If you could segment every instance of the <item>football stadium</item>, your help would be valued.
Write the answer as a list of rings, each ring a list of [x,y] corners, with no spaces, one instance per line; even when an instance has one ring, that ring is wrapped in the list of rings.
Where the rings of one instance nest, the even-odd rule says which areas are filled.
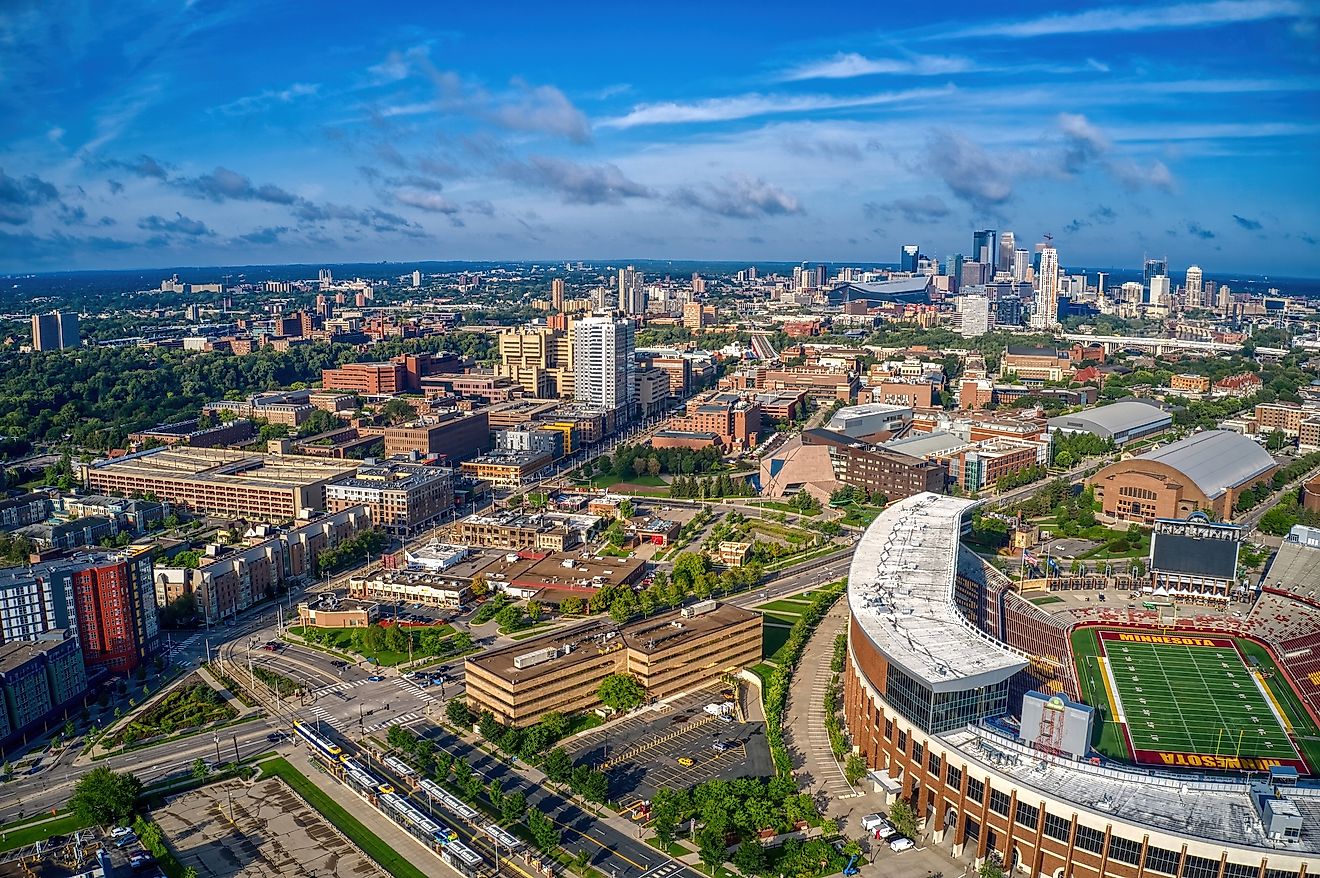
[[[848,730],[876,788],[914,807],[924,841],[975,867],[994,857],[1014,871],[1043,876],[1174,876],[1178,878],[1294,878],[1320,873],[1320,546],[1292,539],[1280,548],[1260,585],[1249,587],[1237,577],[1238,529],[1199,517],[1157,521],[1146,573],[1057,577],[1014,583],[963,542],[976,501],[923,493],[890,506],[868,528],[853,558],[848,589],[850,620],[844,704]]]

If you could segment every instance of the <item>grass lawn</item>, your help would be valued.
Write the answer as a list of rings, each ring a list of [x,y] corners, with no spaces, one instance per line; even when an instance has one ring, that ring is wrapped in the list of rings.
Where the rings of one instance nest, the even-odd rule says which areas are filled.
[[[808,517],[812,517],[820,514],[819,511],[813,511],[803,512],[788,504],[770,500],[761,500],[759,501],[748,501],[748,505],[752,505],[782,511],[791,514],[803,515]]]
[[[14,850],[57,835],[67,835],[90,825],[73,813],[65,813],[50,819],[38,822],[28,819],[0,825],[0,851]]]
[[[668,487],[668,483],[661,476],[643,475],[639,476],[631,473],[625,476],[617,476],[611,473],[607,474],[597,473],[588,479],[584,480],[579,478],[579,481],[587,482],[596,487],[604,488],[623,483],[648,487]]]
[[[675,858],[680,857],[686,854],[693,853],[691,849],[676,841],[671,841],[667,848],[661,848],[658,840],[652,837],[647,839],[647,844],[656,849],[662,851],[670,856]]]
[[[859,508],[855,507],[849,508],[848,512],[841,520],[842,524],[850,526],[863,528],[869,526],[882,511],[881,507],[867,506]]]
[[[1063,602],[1062,598],[1052,594],[1051,593],[1028,598],[1026,599],[1037,606]]]
[[[798,615],[811,605],[809,600],[800,601],[792,599],[780,599],[764,604],[758,605],[755,609],[774,611],[791,615]]]
[[[787,624],[778,624],[771,621],[768,615],[763,621],[763,659],[773,659],[782,650],[787,642],[791,629],[791,621]]]
[[[605,722],[604,718],[593,712],[589,711],[572,715],[568,719],[568,726],[564,737],[569,737],[600,726]]]
[[[542,634],[544,629],[555,623],[547,622],[539,622],[512,635],[513,640],[518,641]]]
[[[397,878],[425,878],[424,873],[412,865],[406,855],[396,851],[368,829],[347,811],[283,758],[278,757],[262,763],[264,772],[283,778],[301,798],[389,873]]]
[[[776,612],[767,611],[762,614],[768,620],[773,620],[776,622],[791,626],[794,623],[800,618],[800,613],[791,613],[782,611]]]
[[[769,664],[763,662],[753,666],[749,670],[757,676],[761,680],[763,690],[769,683],[770,677],[775,668]]]

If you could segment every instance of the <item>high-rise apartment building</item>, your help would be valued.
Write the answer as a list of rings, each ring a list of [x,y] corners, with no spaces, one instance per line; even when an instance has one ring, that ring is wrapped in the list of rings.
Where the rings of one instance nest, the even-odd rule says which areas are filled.
[[[905,272],[916,273],[919,254],[919,245],[915,244],[907,244],[902,246],[900,256],[900,271]]]
[[[998,260],[998,242],[996,230],[979,230],[974,233],[972,255],[973,261],[991,265],[995,265]]]
[[[573,329],[574,398],[577,402],[619,412],[624,419],[631,419],[635,406],[635,328],[629,319],[616,319],[606,316],[591,316],[575,323]]]
[[[646,305],[646,298],[642,275],[631,266],[619,270],[618,278],[619,296],[619,310],[629,315],[644,314]]]
[[[552,281],[551,290],[551,307],[553,311],[562,312],[564,308],[565,290],[565,283],[563,279],[556,278]]]
[[[989,331],[990,319],[990,305],[988,297],[981,295],[964,295],[957,298],[957,312],[961,318],[960,335],[965,338],[974,338],[984,335]]]
[[[1185,303],[1186,308],[1200,308],[1206,304],[1203,297],[1203,276],[1202,269],[1198,266],[1193,265],[1187,269],[1184,287]]]
[[[1040,250],[1040,269],[1037,279],[1036,306],[1031,325],[1041,328],[1052,328],[1058,324],[1058,281],[1059,267],[1057,251],[1052,245],[1047,244]]]
[[[32,315],[32,348],[36,351],[49,351],[76,348],[80,346],[79,318],[75,312],[53,312],[51,314]]]
[[[1012,231],[1006,231],[1000,234],[997,267],[999,271],[1010,271],[1013,266],[1016,242],[1015,235]]]
[[[421,272],[418,270],[414,270],[412,274],[412,279],[411,283],[414,288],[420,287],[421,283]]]
[[[103,668],[114,674],[125,674],[133,671],[157,650],[159,636],[150,548],[142,545],[86,565],[72,572],[79,638],[88,669]]]

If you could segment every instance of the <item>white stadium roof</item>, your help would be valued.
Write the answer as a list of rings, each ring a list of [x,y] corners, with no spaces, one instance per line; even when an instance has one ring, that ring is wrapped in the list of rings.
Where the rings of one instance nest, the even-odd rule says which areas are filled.
[[[1027,662],[974,626],[954,607],[953,591],[963,513],[978,502],[924,492],[891,505],[877,517],[859,542],[850,568],[848,594],[852,615],[874,645],[892,662],[906,670],[908,674],[938,692],[963,690],[998,683],[1025,667]]]

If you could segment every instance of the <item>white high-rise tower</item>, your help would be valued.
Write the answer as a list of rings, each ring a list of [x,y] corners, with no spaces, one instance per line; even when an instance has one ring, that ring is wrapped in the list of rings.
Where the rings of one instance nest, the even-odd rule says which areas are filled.
[[[1203,299],[1203,275],[1200,267],[1193,265],[1187,269],[1185,281],[1185,307],[1190,308],[1200,308],[1206,304]]]
[[[1040,269],[1037,278],[1037,288],[1035,304],[1035,313],[1032,318],[1032,325],[1039,328],[1052,328],[1058,325],[1058,281],[1059,267],[1057,250],[1048,242],[1040,252]]]
[[[574,398],[577,402],[619,412],[623,422],[632,418],[636,401],[635,372],[635,329],[632,320],[596,315],[573,323]]]

